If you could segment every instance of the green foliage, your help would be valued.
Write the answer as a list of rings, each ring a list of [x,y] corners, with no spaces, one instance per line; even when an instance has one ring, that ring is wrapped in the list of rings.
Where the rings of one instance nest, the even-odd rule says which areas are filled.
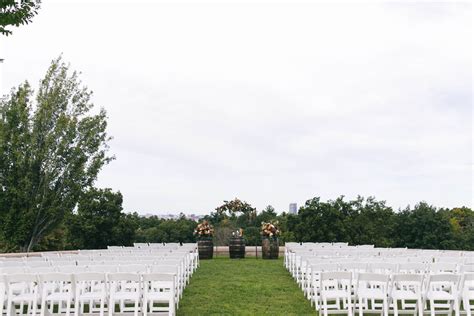
[[[31,1],[33,0],[0,0],[0,34],[7,36],[12,34],[11,30],[7,29],[8,26],[18,26],[30,23],[39,10],[41,1],[39,0]]]
[[[122,213],[122,204],[123,198],[120,192],[115,193],[110,189],[97,189],[93,188],[81,196],[76,214],[70,214],[66,223],[68,232],[69,246],[73,249],[103,249],[110,245],[120,245],[131,246],[136,228],[127,221],[126,215]]]
[[[107,155],[109,137],[106,132],[106,112],[102,109],[96,114],[92,114],[91,92],[83,87],[76,72],[70,73],[67,65],[58,58],[52,62],[35,95],[27,82],[12,90],[11,94],[0,103],[0,182],[2,186],[0,192],[0,242],[3,249],[7,251],[18,250],[29,251],[45,236],[61,224],[65,215],[71,213],[76,206],[81,194],[91,188],[102,166],[112,160]]]
[[[474,250],[474,211],[466,207],[462,207],[460,208],[455,208],[448,212],[444,213],[448,218],[452,233],[455,245],[457,249]]]
[[[244,236],[245,242],[247,246],[260,246],[261,244],[261,239],[260,228],[258,227],[247,227],[245,231],[244,232]]]
[[[303,293],[285,269],[281,260],[264,260],[252,258],[240,259],[231,259],[218,257],[212,260],[200,260],[200,266],[192,278],[192,282],[186,287],[177,315],[310,315],[316,315],[316,311],[305,298]]]
[[[424,202],[421,202],[415,206],[413,210],[408,208],[399,213],[395,229],[396,231],[396,245],[412,248],[441,249],[450,249],[463,248],[456,244],[453,231],[449,219],[449,211],[436,208]]]
[[[136,233],[136,242],[150,242],[154,243],[181,242],[185,243],[194,242],[195,238],[193,234],[196,224],[193,220],[187,219],[182,215],[176,220],[168,220],[160,219],[156,216],[146,217],[138,217],[138,227]]]

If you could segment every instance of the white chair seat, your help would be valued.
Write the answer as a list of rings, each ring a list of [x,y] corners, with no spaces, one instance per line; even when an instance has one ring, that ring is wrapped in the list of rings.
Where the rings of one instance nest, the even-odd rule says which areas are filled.
[[[12,297],[11,300],[13,302],[30,301],[31,301],[35,298],[35,294],[33,293],[27,293],[23,294],[19,294]]]
[[[144,297],[145,300],[151,300],[155,302],[161,302],[159,301],[168,302],[172,297],[173,299],[172,294],[174,293],[168,292],[153,292],[151,293],[150,293],[145,296]]]
[[[471,300],[473,300],[474,298],[474,291],[464,291],[463,290],[462,297],[467,298]]]
[[[140,293],[138,292],[115,292],[113,295],[116,300],[134,300],[139,298],[140,297]]]
[[[453,295],[450,293],[445,292],[441,291],[437,291],[435,292],[427,292],[426,297],[429,300],[443,300],[445,301],[454,299]]]
[[[343,290],[325,290],[325,291],[321,293],[321,297],[324,298],[328,299],[339,298],[347,296],[347,292]]]
[[[363,298],[364,298],[383,299],[387,297],[384,293],[384,292],[378,289],[360,289],[358,292],[358,297]]]
[[[70,295],[66,293],[53,293],[47,296],[46,295],[46,300],[55,301],[60,301],[58,300],[65,301],[72,295]]]
[[[104,294],[103,294],[99,292],[86,292],[78,297],[79,300],[98,300],[104,298]]]
[[[412,300],[416,299],[415,294],[413,291],[405,290],[399,290],[392,292],[392,298],[394,299],[401,300],[399,299],[408,300]]]

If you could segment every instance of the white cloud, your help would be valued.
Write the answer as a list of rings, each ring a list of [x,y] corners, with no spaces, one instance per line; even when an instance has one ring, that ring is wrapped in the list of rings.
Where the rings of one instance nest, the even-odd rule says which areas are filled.
[[[374,195],[397,208],[423,200],[441,206],[471,205],[472,192],[472,79],[472,38],[470,5],[443,3],[356,4],[302,3],[218,3],[148,2],[137,5],[77,2],[58,3],[45,1],[39,14],[31,25],[18,28],[12,37],[4,40],[6,59],[4,81],[10,88],[26,78],[36,82],[44,72],[50,60],[62,52],[73,68],[82,70],[84,82],[95,91],[95,103],[106,108],[109,114],[110,132],[115,138],[111,145],[117,159],[101,173],[99,184],[123,191],[125,209],[145,213],[153,211],[184,211],[209,212],[223,200],[238,196],[261,208],[270,203],[280,210],[287,210],[289,202],[301,203],[312,197],[334,198],[338,196]]]

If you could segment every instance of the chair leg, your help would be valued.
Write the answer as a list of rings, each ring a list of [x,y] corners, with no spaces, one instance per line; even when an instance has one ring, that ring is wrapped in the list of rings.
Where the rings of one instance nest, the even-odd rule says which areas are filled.
[[[45,316],[45,311],[47,308],[46,303],[45,296],[43,296],[40,309],[40,316]]]
[[[435,316],[435,313],[434,300],[429,300],[430,304],[430,314],[431,316]]]
[[[36,315],[37,311],[37,299],[35,296],[32,303],[33,307],[32,305],[32,315]]]
[[[419,316],[423,316],[424,311],[424,307],[422,299],[421,298],[417,301],[418,307],[418,314]]]
[[[66,301],[67,306],[66,307],[66,316],[70,316],[71,312],[70,314],[71,310],[71,300],[69,297]]]
[[[472,316],[471,308],[469,299],[468,298],[464,298],[463,301],[463,307],[466,312],[466,316]]]
[[[394,312],[394,316],[398,316],[398,302],[397,300],[393,300],[393,306]]]
[[[100,309],[99,314],[100,316],[104,316],[105,304],[105,297],[102,297],[100,300]],[[77,316],[79,315],[74,315]]]
[[[113,299],[110,299],[108,308],[109,316],[113,316],[113,315],[115,308],[115,303]]]
[[[147,316],[148,310],[148,301],[145,297],[142,304],[142,308],[143,316]]]
[[[384,316],[388,316],[389,312],[389,309],[388,302],[387,298],[384,298],[383,301],[383,314]]]
[[[139,300],[138,296],[135,300],[134,316],[138,316],[139,304]]]
[[[172,298],[171,298],[168,303],[168,315],[171,316],[173,315],[174,303]]]
[[[74,302],[74,315],[77,316],[79,315],[79,308],[80,302],[78,298],[76,297],[75,301]]]
[[[7,314],[5,315],[10,316],[12,315],[11,310],[12,304],[13,304],[10,299],[8,299],[7,304]]]
[[[454,304],[454,308],[455,316],[460,316],[460,303],[458,299],[456,298],[455,297],[453,304]]]

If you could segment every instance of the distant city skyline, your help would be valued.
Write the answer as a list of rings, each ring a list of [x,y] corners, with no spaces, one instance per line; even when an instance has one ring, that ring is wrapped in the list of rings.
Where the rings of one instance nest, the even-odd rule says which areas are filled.
[[[297,214],[298,210],[297,205],[297,203],[290,203],[289,206],[289,213],[292,214]]]
[[[64,60],[81,73],[80,78],[94,93],[93,102],[107,111],[111,153],[118,158],[100,172],[96,185],[122,192],[124,211],[143,214],[158,212],[209,214],[224,201],[238,197],[260,210],[271,204],[278,212],[288,211],[289,202],[300,205],[317,196],[324,201],[344,195],[347,199],[374,196],[396,210],[423,201],[439,207],[473,206],[472,7],[469,2],[364,2],[354,3],[306,1],[296,3],[286,0],[273,4],[263,1],[241,3],[225,0],[214,3],[191,1],[122,1],[43,0],[40,11],[31,24],[12,29],[14,35],[0,38],[0,58],[5,58],[0,76],[5,92],[27,79],[35,90],[51,61],[62,54]]]

